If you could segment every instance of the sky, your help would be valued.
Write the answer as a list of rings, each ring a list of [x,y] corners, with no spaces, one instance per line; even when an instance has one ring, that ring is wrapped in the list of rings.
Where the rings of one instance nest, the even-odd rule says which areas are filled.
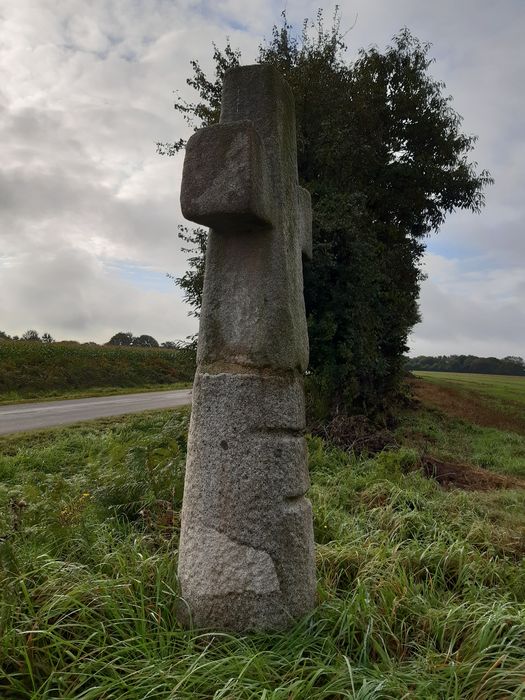
[[[189,128],[172,108],[176,91],[190,101],[194,95],[185,82],[195,58],[206,71],[212,68],[212,42],[222,48],[227,37],[242,51],[243,63],[253,63],[260,41],[269,36],[283,9],[296,26],[322,7],[328,20],[334,11],[334,2],[295,0],[4,0],[0,6],[0,243],[0,330],[19,335],[31,327],[59,339],[105,342],[119,330],[152,335],[160,341],[183,339],[197,331],[197,321],[189,315],[180,291],[166,274],[183,275],[187,263],[176,230],[182,219],[179,195],[183,154],[172,158],[157,156],[155,144],[189,136]],[[361,47],[376,45],[383,49],[404,25],[423,41],[432,42],[433,75],[444,82],[454,108],[463,116],[463,131],[479,136],[472,158],[493,175],[496,184],[486,190],[486,206],[480,215],[464,212],[451,214],[438,234],[429,238],[420,303],[422,318],[409,339],[411,355],[428,354],[525,355],[525,49],[525,0],[353,0],[339,2],[350,61]]]

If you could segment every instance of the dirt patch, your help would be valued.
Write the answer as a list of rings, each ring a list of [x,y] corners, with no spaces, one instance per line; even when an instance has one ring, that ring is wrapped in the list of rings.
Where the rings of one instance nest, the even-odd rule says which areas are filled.
[[[407,381],[414,397],[425,405],[438,409],[449,415],[456,417],[471,423],[485,427],[493,427],[500,430],[516,432],[525,435],[525,416],[503,413],[490,405],[489,401],[485,400],[476,391],[461,390],[436,384],[432,382],[412,377]]]
[[[345,415],[335,416],[329,423],[313,429],[312,433],[319,435],[343,449],[359,454],[375,454],[387,448],[394,448],[399,446],[392,432],[386,428],[379,428],[364,415],[349,416]]]
[[[525,481],[501,475],[471,465],[444,461],[428,456],[421,458],[421,469],[427,478],[435,479],[444,489],[457,488],[470,491],[488,491],[502,489],[525,489]]]

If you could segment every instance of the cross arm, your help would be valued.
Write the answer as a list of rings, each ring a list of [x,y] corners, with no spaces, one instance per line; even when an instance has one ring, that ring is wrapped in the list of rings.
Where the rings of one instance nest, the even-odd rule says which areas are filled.
[[[214,125],[198,131],[189,139],[186,149],[181,190],[181,208],[185,218],[216,230],[243,231],[270,227],[272,223],[271,198],[268,173],[262,141],[250,120]]]

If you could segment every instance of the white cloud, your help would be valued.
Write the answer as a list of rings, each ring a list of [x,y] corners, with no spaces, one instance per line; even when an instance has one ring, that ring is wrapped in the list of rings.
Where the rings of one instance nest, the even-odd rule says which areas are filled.
[[[197,58],[205,69],[211,68],[212,41],[222,46],[227,35],[251,62],[263,37],[269,37],[284,4],[264,1],[137,0],[4,0],[0,13],[0,131],[3,147],[0,168],[0,329],[19,334],[29,327],[50,331],[54,336],[104,341],[118,329],[149,333],[161,339],[185,337],[196,329],[175,288],[153,289],[122,273],[121,263],[159,272],[182,274],[186,264],[175,232],[182,220],[178,201],[182,156],[165,160],[155,154],[155,141],[171,141],[189,130],[172,106],[174,89],[190,100],[193,94],[186,84],[190,59]],[[357,0],[343,7],[343,29],[356,25],[347,35],[350,56],[360,45],[384,44],[405,24],[434,45],[434,75],[446,82],[457,110],[465,116],[464,129],[481,136],[474,156],[493,173],[497,183],[487,194],[487,207],[479,217],[464,212],[451,217],[431,246],[427,262],[429,278],[423,285],[421,304],[424,320],[414,331],[412,342],[415,352],[524,353],[523,277],[525,205],[523,195],[525,148],[525,94],[521,89],[525,58],[522,48],[525,19],[521,0],[423,3],[418,0]],[[336,2],[287,0],[288,18],[298,25],[304,16],[314,17],[320,3],[330,19]]]

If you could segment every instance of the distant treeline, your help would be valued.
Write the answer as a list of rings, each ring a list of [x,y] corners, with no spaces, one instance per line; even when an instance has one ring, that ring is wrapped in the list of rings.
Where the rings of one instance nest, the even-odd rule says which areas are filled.
[[[40,393],[76,389],[88,389],[102,387],[134,387],[192,381],[195,368],[195,350],[193,346],[169,348],[112,346],[100,346],[93,343],[81,344],[70,342],[36,342],[32,340],[9,340],[4,338],[0,345],[0,394],[16,393],[21,396],[29,396]]]
[[[133,347],[144,347],[172,349],[177,349],[185,347],[189,344],[179,341],[166,341],[160,344],[152,335],[142,334],[136,337],[131,331],[119,332],[113,335],[105,345]],[[0,330],[0,342],[5,341],[24,341],[37,342],[47,344],[55,343],[56,341],[48,332],[44,332],[41,336],[35,329],[29,329],[20,336],[16,335],[10,335],[4,331]],[[72,340],[62,341],[62,343],[79,344],[78,341]],[[82,344],[95,346],[99,344],[93,342],[84,343]],[[195,342],[194,339],[189,345],[194,346]]]
[[[500,359],[493,357],[480,357],[469,355],[452,355],[450,356],[439,356],[435,357],[427,356],[421,356],[406,359],[406,369],[420,371],[435,371],[492,374],[525,376],[525,363],[523,358],[515,356],[508,356]]]

